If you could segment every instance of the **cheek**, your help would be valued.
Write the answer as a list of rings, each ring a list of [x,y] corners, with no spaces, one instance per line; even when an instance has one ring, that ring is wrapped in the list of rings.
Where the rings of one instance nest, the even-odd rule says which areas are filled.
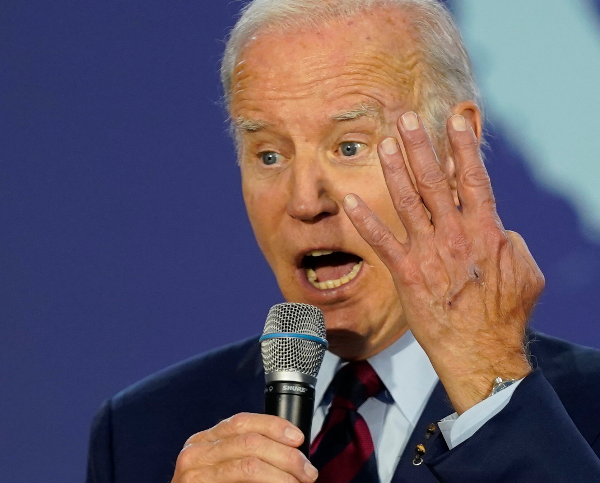
[[[279,238],[276,235],[280,217],[278,215],[281,211],[281,205],[285,206],[285,201],[273,190],[266,186],[256,182],[243,179],[242,188],[244,200],[248,216],[256,238],[261,250],[271,265],[272,263],[271,257],[273,253],[277,253],[278,251],[275,245]]]
[[[382,172],[378,165],[377,169],[373,169],[369,177],[364,177],[354,192],[358,194],[379,219],[391,230],[398,240],[403,242],[406,238],[406,231],[395,209]]]

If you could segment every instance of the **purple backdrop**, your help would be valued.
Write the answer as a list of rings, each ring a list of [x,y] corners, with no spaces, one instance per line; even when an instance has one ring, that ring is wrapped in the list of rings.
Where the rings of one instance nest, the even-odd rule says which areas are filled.
[[[89,423],[101,401],[131,383],[163,367],[207,349],[259,332],[269,306],[282,300],[277,286],[253,239],[239,189],[239,178],[220,103],[217,69],[226,30],[233,22],[239,3],[173,1],[160,5],[139,0],[98,2],[83,1],[25,2],[6,0],[0,3],[0,284],[0,482],[73,481],[83,480]],[[600,348],[600,335],[594,323],[600,304],[596,289],[600,282],[600,247],[582,237],[576,215],[567,202],[535,185],[520,154],[507,144],[500,130],[492,134],[489,164],[505,226],[522,233],[547,276],[547,291],[536,314],[535,325],[546,332]]]

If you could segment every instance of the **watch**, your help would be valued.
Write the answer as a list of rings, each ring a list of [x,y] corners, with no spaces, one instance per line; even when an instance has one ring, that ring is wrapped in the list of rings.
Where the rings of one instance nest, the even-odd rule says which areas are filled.
[[[497,377],[494,381],[492,390],[489,396],[487,397],[490,397],[496,394],[506,388],[519,381],[515,379],[502,379],[501,377]]]

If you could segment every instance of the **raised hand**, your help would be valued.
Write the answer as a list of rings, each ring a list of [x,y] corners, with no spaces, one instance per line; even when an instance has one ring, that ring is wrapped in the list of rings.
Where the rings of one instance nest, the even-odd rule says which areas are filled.
[[[348,195],[344,202],[346,213],[362,237],[369,243],[392,274],[409,327],[429,357],[447,391],[456,411],[460,414],[487,396],[496,377],[520,379],[531,370],[523,344],[524,332],[529,316],[544,285],[544,278],[521,236],[504,229],[497,212],[489,177],[480,154],[478,141],[472,128],[461,115],[455,115],[449,120],[447,128],[456,168],[456,187],[460,206],[457,210],[448,176],[443,172],[425,129],[415,113],[409,111],[399,120],[398,127],[406,154],[406,161],[396,138],[385,138],[379,146],[379,155],[388,188],[397,212],[407,231],[407,239],[400,242],[355,194]],[[408,167],[414,175],[414,185]]]

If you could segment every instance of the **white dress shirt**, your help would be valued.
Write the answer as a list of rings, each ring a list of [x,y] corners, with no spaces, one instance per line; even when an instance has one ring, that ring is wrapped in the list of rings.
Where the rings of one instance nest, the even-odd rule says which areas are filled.
[[[369,399],[357,410],[367,423],[374,443],[379,475],[381,483],[389,483],[393,476],[396,466],[438,380],[438,377],[427,356],[410,331],[383,351],[368,359],[369,362],[387,388],[378,397]],[[505,407],[518,384],[516,383],[471,408],[460,416],[455,413],[442,420],[439,425],[446,442],[451,449],[470,437],[486,422]],[[311,433],[313,440],[320,430],[331,403],[331,395],[327,390],[342,362],[340,358],[330,352],[326,352],[318,377],[315,392],[315,410]]]

